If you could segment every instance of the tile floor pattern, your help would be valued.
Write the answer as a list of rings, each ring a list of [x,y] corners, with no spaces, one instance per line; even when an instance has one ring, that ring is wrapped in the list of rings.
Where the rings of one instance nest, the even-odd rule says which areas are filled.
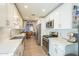
[[[47,56],[45,52],[44,51],[41,46],[37,45],[37,43],[34,37],[31,38],[27,40],[26,38],[24,42],[25,42],[25,46],[24,44],[25,47],[24,52],[24,56]]]

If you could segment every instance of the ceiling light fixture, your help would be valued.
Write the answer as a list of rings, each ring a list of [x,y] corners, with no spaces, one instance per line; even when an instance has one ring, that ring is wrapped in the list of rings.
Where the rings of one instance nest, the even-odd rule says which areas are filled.
[[[25,4],[24,8],[28,8],[27,4],[26,6]]]
[[[24,17],[28,19],[30,17]]]
[[[44,12],[47,10],[43,9],[41,10]]]

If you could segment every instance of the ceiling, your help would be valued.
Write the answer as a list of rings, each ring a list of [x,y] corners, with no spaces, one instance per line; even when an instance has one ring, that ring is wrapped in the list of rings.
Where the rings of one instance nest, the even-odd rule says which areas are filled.
[[[48,14],[58,6],[61,4],[59,3],[17,3],[16,6],[18,9],[24,20],[36,20],[40,17],[43,17],[47,15]]]

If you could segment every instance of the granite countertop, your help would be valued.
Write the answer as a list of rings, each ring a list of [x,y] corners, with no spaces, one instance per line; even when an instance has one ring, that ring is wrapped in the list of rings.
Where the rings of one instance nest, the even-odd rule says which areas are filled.
[[[66,39],[62,38],[49,38],[49,54],[52,56],[64,56],[71,53],[72,54],[78,55],[78,43],[72,43],[67,41]]]
[[[8,56],[6,55],[11,56],[13,56],[16,50],[21,43],[23,39],[22,38],[20,39],[15,39],[17,40],[13,39],[15,40],[10,40],[11,39],[7,38],[9,40],[4,41],[5,42],[0,42],[0,56]],[[19,36],[24,36],[24,34],[18,34],[20,35],[16,35]]]
[[[57,37],[59,38],[49,38],[50,41],[54,43],[51,43],[54,44],[55,43],[56,45],[56,43],[62,45],[66,45],[75,44],[77,43],[72,43],[67,41],[66,39],[61,38]]]

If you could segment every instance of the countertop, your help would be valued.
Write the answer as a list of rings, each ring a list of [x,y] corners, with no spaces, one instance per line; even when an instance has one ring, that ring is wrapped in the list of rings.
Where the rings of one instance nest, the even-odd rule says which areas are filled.
[[[75,43],[68,42],[66,39],[62,38],[58,38],[60,37],[56,38],[48,38],[51,42],[63,45],[68,45],[75,44],[79,44],[77,42]]]
[[[14,53],[18,47],[21,43],[23,39],[18,39],[10,40],[10,38],[5,38],[7,39],[9,39],[3,42],[0,42],[0,56],[8,56],[6,55],[10,56],[13,56],[14,54]],[[19,36],[24,36],[24,34],[18,34],[20,35],[16,35]]]
[[[66,39],[62,38],[49,38],[49,53],[48,51],[49,55],[54,56],[64,56],[68,54],[73,54],[78,55],[78,42],[74,43],[68,42]]]

